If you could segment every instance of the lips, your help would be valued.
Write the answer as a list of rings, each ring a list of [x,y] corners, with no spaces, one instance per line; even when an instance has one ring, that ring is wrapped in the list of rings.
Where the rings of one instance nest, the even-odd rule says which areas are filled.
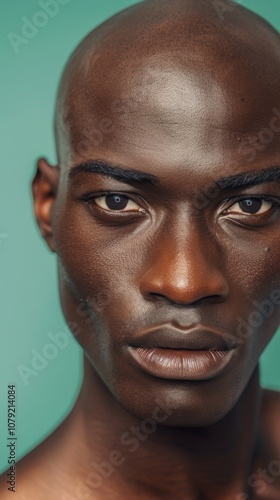
[[[229,364],[235,352],[235,344],[232,338],[216,330],[202,327],[193,329],[179,328],[172,326],[164,325],[166,326],[157,326],[143,332],[132,339],[128,348],[128,352],[131,357],[134,364],[139,368],[149,374],[159,378],[183,380],[207,380],[216,377],[224,371]]]
[[[156,326],[134,337],[129,343],[132,347],[157,347],[169,349],[209,350],[218,351],[227,351],[236,347],[236,342],[228,335],[213,329],[202,327],[190,328],[176,328],[173,326],[167,324],[163,326]]]

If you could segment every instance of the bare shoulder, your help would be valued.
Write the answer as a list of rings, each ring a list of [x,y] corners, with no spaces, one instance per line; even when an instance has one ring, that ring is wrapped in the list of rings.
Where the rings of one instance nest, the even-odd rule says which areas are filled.
[[[67,428],[67,423],[65,420],[57,429],[41,443],[29,453],[16,463],[15,476],[15,487],[17,500],[47,500],[51,498],[53,500],[70,500],[76,498],[67,494],[67,486],[65,489],[65,476],[63,468],[63,464],[67,463],[67,444],[65,441],[65,425]],[[11,494],[12,490],[9,490],[9,468],[0,477],[0,496],[1,500],[9,500],[12,498]],[[61,444],[65,442],[66,448]]]
[[[263,399],[262,410],[266,411],[268,410],[274,412],[278,412],[280,409],[280,392],[275,390],[269,389],[263,389]],[[278,416],[279,418],[279,413]]]

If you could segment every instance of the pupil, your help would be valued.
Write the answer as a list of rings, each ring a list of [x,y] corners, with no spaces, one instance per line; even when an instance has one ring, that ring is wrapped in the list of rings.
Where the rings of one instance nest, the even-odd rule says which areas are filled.
[[[106,203],[109,208],[113,210],[120,210],[125,208],[128,202],[128,199],[119,195],[107,195],[106,198]]]
[[[253,214],[258,212],[260,209],[262,204],[262,200],[254,199],[247,199],[240,202],[239,203],[240,207],[244,212]]]

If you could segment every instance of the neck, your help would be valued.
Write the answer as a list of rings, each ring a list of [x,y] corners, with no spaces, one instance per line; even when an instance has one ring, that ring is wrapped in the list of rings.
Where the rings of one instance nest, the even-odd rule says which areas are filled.
[[[102,492],[112,488],[132,497],[139,492],[148,491],[154,492],[163,499],[172,497],[194,499],[236,499],[248,490],[247,479],[252,472],[254,462],[259,460],[261,443],[260,414],[262,395],[259,378],[259,366],[255,369],[243,393],[235,406],[223,419],[213,425],[201,428],[171,427],[159,425],[153,431],[146,426],[147,432],[143,432],[142,422],[124,409],[109,391],[85,357],[85,375],[81,391],[74,410],[72,413],[82,452],[83,462],[79,461],[78,469],[85,484],[95,492],[94,498],[102,498]],[[162,416],[169,410],[162,406]],[[102,461],[104,468],[100,467]]]

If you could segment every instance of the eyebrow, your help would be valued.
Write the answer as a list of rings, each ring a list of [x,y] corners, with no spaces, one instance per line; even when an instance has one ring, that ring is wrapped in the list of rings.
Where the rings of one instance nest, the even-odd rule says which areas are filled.
[[[160,182],[159,178],[154,175],[143,172],[139,170],[132,169],[128,169],[118,164],[113,164],[103,160],[92,160],[78,164],[69,170],[69,179],[73,178],[80,173],[95,173],[105,175],[128,184],[146,185],[148,184],[154,186],[161,183]],[[216,184],[223,190],[231,190],[251,187],[268,182],[280,180],[280,166],[276,165],[259,171],[254,171],[237,174],[222,178],[213,183]]]
[[[99,160],[94,160],[81,163],[71,169],[69,173],[69,178],[72,178],[81,172],[102,174],[113,178],[117,180],[125,183],[132,184],[144,185],[149,184],[154,186],[160,183],[159,179],[155,176],[138,170],[124,168],[123,166],[110,164],[107,162]]]
[[[232,190],[236,189],[252,187],[263,183],[276,181],[280,179],[280,166],[276,165],[269,168],[258,171],[237,174],[227,177],[222,178],[215,183],[222,189]]]

